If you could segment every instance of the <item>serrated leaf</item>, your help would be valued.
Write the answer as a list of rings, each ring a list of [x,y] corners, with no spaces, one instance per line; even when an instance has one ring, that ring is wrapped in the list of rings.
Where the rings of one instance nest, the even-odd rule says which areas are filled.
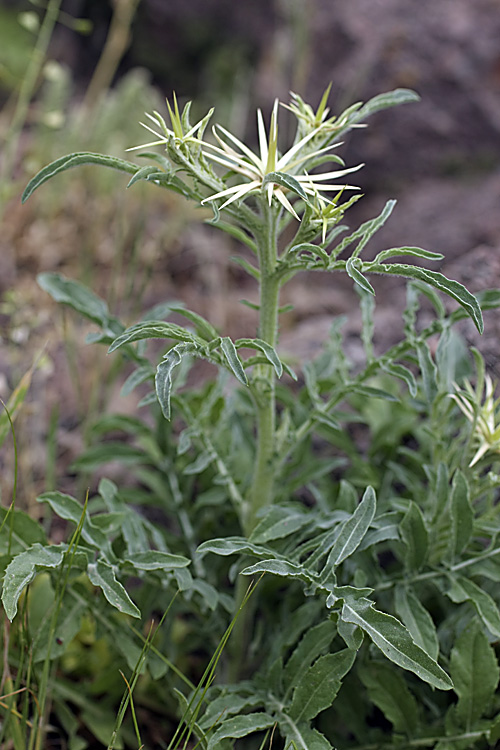
[[[435,271],[405,264],[386,264],[364,263],[362,271],[402,276],[406,278],[417,279],[428,283],[440,291],[455,299],[473,320],[479,332],[482,333],[484,327],[481,309],[477,300],[463,285],[456,281],[449,279],[442,274]]]
[[[270,715],[264,712],[256,712],[256,713],[238,716],[222,721],[215,732],[210,738],[208,744],[208,750],[213,750],[224,738],[239,738],[244,737],[255,732],[267,729],[274,725],[275,719]]]
[[[469,497],[469,489],[467,481],[463,473],[458,469],[453,478],[450,507],[451,513],[451,533],[449,546],[450,558],[453,559],[459,555],[466,547],[471,538],[473,532],[474,514]]]
[[[121,583],[116,579],[113,568],[101,559],[99,559],[94,563],[89,564],[87,571],[89,579],[94,586],[101,588],[106,599],[110,604],[121,612],[136,618],[140,618],[141,614],[139,610],[130,598]]]
[[[362,667],[359,672],[360,679],[368,690],[370,700],[382,711],[385,716],[393,725],[395,732],[404,734],[408,737],[414,736],[418,721],[418,706],[414,697],[410,692],[402,675],[387,663],[369,662]]]
[[[396,618],[375,609],[371,601],[364,599],[345,601],[342,610],[341,617],[346,621],[357,625],[366,632],[373,642],[388,658],[399,666],[414,673],[424,681],[441,690],[448,690],[452,688],[452,682],[446,673],[425,651],[415,644],[409,632]]]
[[[500,638],[500,614],[497,605],[492,597],[471,580],[464,577],[458,577],[453,579],[451,589],[447,592],[450,599],[455,602],[471,601],[475,607],[481,619],[488,629],[496,638]]]
[[[437,660],[439,652],[439,643],[436,628],[430,614],[415,594],[412,589],[407,589],[403,587],[397,587],[395,591],[395,609],[402,621],[409,631],[415,643],[423,649],[432,659]]]
[[[88,152],[77,152],[61,157],[45,167],[40,171],[29,182],[23,193],[22,198],[23,203],[29,198],[38,187],[56,175],[71,168],[84,165],[95,164],[116,169],[130,174],[134,174],[140,169],[137,165],[119,158],[111,156]]]
[[[187,558],[181,555],[177,555],[160,551],[152,550],[130,554],[123,560],[139,570],[162,570],[166,571],[178,568],[183,568],[189,565],[191,561]]]
[[[402,519],[399,527],[401,539],[404,541],[406,547],[405,554],[405,562],[408,569],[412,571],[418,571],[426,560],[428,548],[428,534],[423,515],[418,505],[411,500],[408,509]]]
[[[359,268],[360,262],[355,258],[352,257],[347,260],[346,265],[346,271],[349,276],[366,292],[372,295],[375,295],[375,291],[372,286],[365,277],[364,277]]]
[[[338,536],[331,550],[326,564],[323,573],[329,573],[332,567],[339,565],[355,551],[363,539],[373,519],[376,509],[376,496],[372,487],[368,487],[366,490],[360,503],[350,518],[343,522]]]
[[[2,601],[6,615],[11,622],[16,615],[19,597],[24,589],[34,578],[38,569],[53,568],[59,567],[62,563],[67,549],[67,545],[54,545],[44,546],[36,543],[30,548],[13,558],[6,569],[3,582]]]
[[[225,359],[236,378],[244,385],[248,385],[248,382],[241,359],[239,357],[235,346],[232,340],[228,337],[221,338],[220,347]]]
[[[352,667],[357,652],[348,648],[335,653],[325,655],[317,659],[313,665],[302,675],[301,680],[294,690],[292,701],[288,713],[295,722],[312,720],[322,711],[331,706],[341,686],[341,680]]]
[[[455,716],[466,731],[470,731],[476,721],[488,712],[499,681],[499,668],[494,650],[490,645],[486,636],[475,619],[473,620],[461,634],[451,652],[450,665],[450,671],[454,685],[454,689],[458,696],[458,701],[455,708]]]

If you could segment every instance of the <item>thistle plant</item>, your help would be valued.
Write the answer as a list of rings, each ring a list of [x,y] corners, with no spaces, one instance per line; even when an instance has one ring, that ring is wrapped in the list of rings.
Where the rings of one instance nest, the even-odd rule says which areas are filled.
[[[370,238],[386,222],[396,203],[389,200],[380,214],[351,232],[341,221],[362,191],[349,178],[363,165],[347,166],[338,154],[344,134],[381,109],[417,101],[415,93],[401,89],[352,106],[338,117],[328,116],[328,88],[316,110],[294,93],[287,109],[297,121],[295,140],[286,148],[279,139],[280,102],[275,101],[267,129],[263,113],[257,112],[257,152],[218,123],[208,132],[213,110],[192,126],[189,103],[180,111],[175,95],[165,118],[155,111],[144,125],[155,140],[133,148],[148,165],[82,151],[61,158],[41,171],[26,188],[24,201],[46,180],[76,165],[99,164],[130,174],[129,187],[142,180],[175,192],[214,213],[207,222],[245,246],[237,261],[258,286],[256,337],[232,340],[195,312],[170,301],[128,327],[111,314],[105,302],[80,285],[55,274],[42,274],[39,284],[57,300],[72,307],[101,329],[90,338],[122,353],[135,367],[124,386],[126,393],[149,381],[155,388],[141,400],[157,414],[156,432],[138,420],[103,418],[99,432],[120,428],[140,439],[138,479],[166,502],[181,539],[163,534],[125,504],[118,488],[104,479],[98,493],[108,512],[132,515],[110,544],[104,537],[105,520],[82,527],[82,537],[100,553],[80,556],[92,584],[100,587],[109,603],[134,618],[139,611],[117,579],[122,570],[163,577],[162,585],[177,585],[197,615],[212,607],[239,612],[249,576],[267,575],[233,631],[232,685],[215,687],[204,716],[193,718],[194,733],[208,750],[277,726],[287,747],[328,750],[333,746],[314,722],[339,699],[334,730],[347,747],[375,748],[398,745],[447,748],[472,746],[478,740],[496,741],[498,667],[490,636],[500,637],[500,615],[488,581],[498,579],[497,513],[490,482],[468,476],[449,435],[449,383],[440,371],[454,358],[451,324],[468,315],[482,332],[482,307],[498,306],[498,295],[477,297],[439,272],[394,259],[398,257],[440,261],[443,255],[412,246],[390,248],[367,260],[361,257]],[[366,364],[355,373],[344,354],[337,322],[321,356],[303,366],[302,383],[279,353],[280,294],[285,285],[300,271],[345,272],[360,292]],[[376,359],[372,347],[374,295],[370,274],[398,276],[409,280],[404,339]],[[379,442],[380,458],[367,465],[347,431],[353,413],[341,407],[347,402],[369,423],[373,399],[388,409]],[[219,375],[197,394],[182,388],[187,371],[197,357],[217,366]],[[480,706],[466,704],[464,682],[472,686],[479,677],[470,655],[473,642],[486,675]],[[366,727],[373,704],[383,712],[394,728],[393,742],[386,744]],[[40,499],[68,519],[79,519],[77,501],[48,492]],[[89,450],[80,465],[96,466],[123,449],[109,441]],[[400,421],[410,425],[419,443],[419,460],[413,460],[394,431]],[[417,321],[421,294],[431,301],[436,319],[422,330]],[[151,338],[168,342],[159,362],[148,359],[144,343]],[[10,615],[15,614],[20,586],[3,593]],[[438,599],[476,609],[448,615]],[[31,575],[44,566],[39,548],[30,554]],[[470,418],[469,399],[456,394],[458,404]],[[459,305],[448,315],[440,292]],[[315,453],[314,438],[331,452],[325,457]],[[441,340],[434,358],[428,342],[433,335]],[[418,426],[425,414],[428,447]],[[484,584],[468,581],[464,572],[470,569]],[[185,318],[186,326],[169,321],[171,314]],[[343,714],[357,719],[341,730]],[[236,563],[227,571],[223,559],[236,556]],[[281,581],[289,587],[283,599],[277,587]],[[363,714],[364,729],[357,726],[358,705]],[[454,682],[458,703],[447,699]],[[236,594],[225,582],[237,578]],[[300,491],[307,492],[308,508],[300,500]],[[17,572],[14,558],[8,580]]]

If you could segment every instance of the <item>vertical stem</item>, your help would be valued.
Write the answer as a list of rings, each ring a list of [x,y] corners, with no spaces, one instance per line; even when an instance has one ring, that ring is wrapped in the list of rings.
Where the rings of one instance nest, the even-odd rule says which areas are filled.
[[[276,408],[275,395],[275,372],[271,364],[256,365],[252,383],[252,388],[256,407],[257,425],[257,446],[252,485],[249,494],[249,507],[247,516],[244,520],[244,531],[248,536],[257,524],[257,514],[260,509],[273,503],[274,487],[274,464],[273,460],[275,433]],[[277,339],[280,281],[276,274],[278,229],[278,212],[266,203],[264,208],[265,228],[259,253],[260,269],[261,274],[259,296],[260,309],[259,326],[259,337],[274,347]]]

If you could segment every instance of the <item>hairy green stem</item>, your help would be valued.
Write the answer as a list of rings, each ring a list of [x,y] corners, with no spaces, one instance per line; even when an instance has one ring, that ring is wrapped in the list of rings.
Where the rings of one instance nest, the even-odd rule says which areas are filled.
[[[275,387],[275,372],[271,365],[263,364],[256,366],[252,382],[252,390],[255,400],[257,424],[257,446],[252,483],[249,494],[248,511],[244,520],[244,531],[248,536],[255,527],[259,510],[273,503],[275,471],[274,463],[276,410]],[[260,311],[259,324],[259,337],[274,347],[277,339],[280,279],[276,272],[278,229],[279,217],[275,208],[266,204],[263,209],[264,223],[264,230],[259,248],[260,281],[259,298]]]

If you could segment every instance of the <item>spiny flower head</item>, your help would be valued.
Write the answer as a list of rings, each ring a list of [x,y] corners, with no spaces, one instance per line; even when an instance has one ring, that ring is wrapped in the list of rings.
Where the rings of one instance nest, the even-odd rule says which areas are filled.
[[[465,389],[460,389],[457,385],[455,393],[450,394],[469,421],[473,424],[475,436],[480,446],[468,466],[473,466],[489,451],[500,453],[500,426],[499,415],[500,398],[494,399],[495,387],[491,378],[486,374],[484,381],[484,400],[481,404],[482,394],[475,392],[469,382],[465,381]]]
[[[218,192],[204,199],[203,203],[226,197],[221,209],[235,201],[262,190],[266,193],[269,204],[276,198],[287,211],[300,220],[286,193],[290,191],[300,197],[307,203],[310,197],[326,192],[349,189],[358,190],[357,186],[329,182],[359,169],[364,165],[317,174],[309,174],[305,168],[308,163],[314,168],[316,159],[341,144],[337,143],[312,151],[307,147],[309,143],[323,128],[321,124],[299,140],[281,156],[278,150],[278,102],[276,98],[272,111],[269,131],[266,133],[262,111],[258,109],[257,118],[259,152],[255,153],[240,140],[220,125],[214,127],[212,131],[218,145],[203,142],[203,153],[205,157],[244,177],[245,181]],[[343,163],[338,157],[330,156],[331,161]]]

